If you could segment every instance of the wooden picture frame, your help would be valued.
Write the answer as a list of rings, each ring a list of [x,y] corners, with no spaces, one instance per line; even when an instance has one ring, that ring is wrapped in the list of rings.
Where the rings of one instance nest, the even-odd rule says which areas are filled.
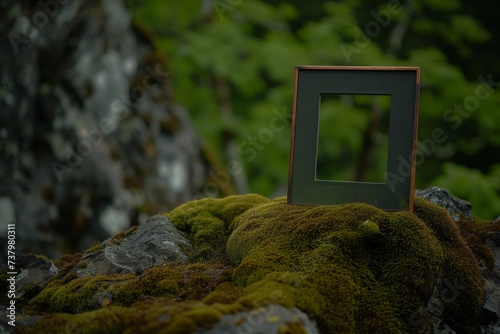
[[[297,66],[295,70],[295,82],[292,124],[291,146],[287,204],[326,205],[360,202],[376,206],[384,210],[395,211],[406,210],[412,212],[413,208],[418,119],[418,111],[420,84],[420,67],[398,67],[330,66]],[[316,178],[319,126],[319,118],[321,94],[356,95],[390,95],[391,99],[387,167],[385,183],[320,180]]]

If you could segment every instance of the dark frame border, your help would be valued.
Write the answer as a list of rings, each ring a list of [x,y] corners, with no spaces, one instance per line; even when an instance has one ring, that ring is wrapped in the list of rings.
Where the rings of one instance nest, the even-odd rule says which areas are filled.
[[[376,206],[382,209],[392,211],[406,210],[412,212],[413,208],[418,119],[418,111],[420,84],[420,67],[406,67],[376,66],[372,67],[356,66],[296,66],[295,71],[295,80],[290,161],[287,204],[326,205],[360,202]],[[391,95],[391,101],[387,170],[385,183],[316,180],[317,149],[319,129],[320,94],[379,95]]]

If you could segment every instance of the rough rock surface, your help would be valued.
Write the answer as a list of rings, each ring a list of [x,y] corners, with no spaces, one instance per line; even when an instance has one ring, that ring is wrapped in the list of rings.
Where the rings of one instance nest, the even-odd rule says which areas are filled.
[[[83,250],[97,240],[103,240],[144,220],[150,215],[169,210],[182,203],[200,197],[210,168],[200,141],[185,111],[173,101],[165,58],[155,50],[147,34],[133,24],[122,0],[24,1],[6,0],[0,2],[0,153],[0,238],[4,240],[7,223],[17,224],[17,252],[30,252],[58,258],[61,254]],[[1,263],[6,260],[3,251],[0,256]]]
[[[29,255],[26,268],[39,267],[45,279],[29,292],[29,298],[20,301],[17,325],[18,333],[67,331],[95,332],[103,328],[120,332],[149,333],[196,333],[201,334],[230,333],[348,333],[359,332],[382,333],[466,333],[497,334],[500,329],[499,305],[500,297],[500,223],[462,219],[455,223],[445,210],[423,199],[416,199],[415,213],[388,213],[366,205],[327,206],[314,208],[287,205],[280,200],[272,201],[255,194],[189,202],[164,216],[155,216],[143,224],[86,251],[54,261],[59,271],[54,277],[51,262]],[[385,242],[371,242],[381,234]],[[115,254],[111,262],[105,254]],[[5,331],[12,329],[3,323]]]
[[[43,286],[46,283],[59,272],[59,271],[51,261],[45,258],[33,255],[34,254],[26,254],[17,257],[15,262],[17,267],[22,269],[20,273],[16,277],[15,284],[17,293],[15,298],[22,300],[25,296],[25,294],[30,288]],[[7,264],[0,266],[1,273],[10,272],[7,265]]]
[[[112,239],[108,240],[97,246],[97,250],[89,252],[83,255],[79,263],[86,263],[82,269],[75,265],[75,270],[70,270],[69,273],[75,272],[78,277],[101,275],[120,274],[128,273],[139,274],[155,265],[159,266],[176,262],[186,261],[192,250],[190,243],[172,224],[165,216],[157,215],[149,219],[144,223],[140,225],[128,235],[124,236],[122,240]]]
[[[495,258],[495,264],[493,268],[487,268],[486,266],[482,266],[482,274],[484,283],[485,297],[485,303],[484,307],[488,312],[487,317],[492,320],[492,323],[482,328],[482,334],[500,334],[500,232],[490,232],[486,241],[487,246],[490,248]],[[496,315],[496,323],[494,320]]]
[[[447,210],[453,219],[457,222],[460,220],[460,215],[462,214],[468,219],[473,219],[472,214],[471,208],[471,204],[464,200],[458,198],[454,196],[446,189],[439,187],[434,186],[423,190],[416,190],[415,195],[426,199],[442,207]]]
[[[289,309],[282,306],[273,304],[253,311],[240,312],[233,314],[223,315],[219,321],[210,329],[199,329],[194,333],[201,334],[229,334],[252,333],[281,333],[279,329],[288,328],[290,333],[311,334],[319,334],[316,324],[304,313],[297,308]]]
[[[489,268],[485,263],[481,263],[481,269],[483,285],[485,296],[482,315],[485,325],[481,327],[481,334],[500,334],[500,232],[496,231],[492,231],[486,233],[482,240],[490,251],[494,259],[494,265]],[[426,314],[414,314],[414,317],[409,319],[409,322],[415,325],[415,329],[420,329],[430,324],[434,334],[456,334],[456,331],[443,321],[444,317],[443,313],[446,305],[454,301],[466,287],[460,281],[456,280],[439,281],[435,287],[433,293],[426,306]],[[454,221],[458,222],[464,218],[473,222],[473,218],[470,203],[454,196],[446,189],[438,187],[431,187],[424,190],[416,190],[416,196],[422,197],[446,209]],[[499,224],[500,220],[495,220],[492,224]]]

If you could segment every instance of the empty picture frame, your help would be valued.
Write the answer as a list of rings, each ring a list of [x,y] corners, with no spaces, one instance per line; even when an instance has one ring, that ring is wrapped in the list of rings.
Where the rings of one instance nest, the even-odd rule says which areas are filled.
[[[358,202],[366,203],[390,211],[413,211],[413,207],[418,119],[418,105],[420,85],[420,67],[312,66],[297,66],[295,70],[295,88],[293,110],[290,161],[287,204],[320,205],[328,205]],[[389,121],[389,135],[386,178],[385,183],[320,180],[316,178],[319,126],[319,117],[321,102],[321,94],[358,95],[390,95],[391,103]],[[343,124],[332,124],[333,129]],[[336,165],[332,164],[332,170]]]

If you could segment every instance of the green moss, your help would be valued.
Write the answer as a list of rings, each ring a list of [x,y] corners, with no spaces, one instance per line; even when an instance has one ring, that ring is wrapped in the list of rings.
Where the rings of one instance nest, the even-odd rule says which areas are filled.
[[[298,307],[308,313],[314,314],[322,321],[322,325],[330,331],[342,333],[356,330],[355,311],[362,302],[366,303],[371,295],[364,290],[377,290],[370,287],[378,284],[362,264],[357,264],[352,260],[361,259],[363,247],[362,236],[367,235],[363,229],[362,233],[355,232],[369,217],[383,214],[376,209],[358,205],[355,213],[352,209],[356,206],[322,207],[287,206],[277,202],[273,202],[248,211],[240,217],[237,227],[229,239],[227,245],[227,252],[233,262],[238,265],[234,272],[234,281],[247,286],[248,294],[239,301],[254,307],[278,303],[288,307]],[[399,331],[398,321],[392,315],[392,319],[384,317],[385,329]],[[390,311],[383,311],[390,306],[386,302],[377,304],[380,313],[391,315]],[[301,274],[290,275],[290,270],[296,271],[300,270]],[[345,217],[352,217],[348,221]]]
[[[73,333],[78,330],[81,334],[110,333],[135,333],[192,333],[197,327],[204,328],[209,328],[221,318],[222,313],[215,308],[209,307],[201,303],[187,303],[177,306],[168,306],[164,302],[152,304],[128,307],[112,306],[93,311],[76,314],[58,313],[47,315],[31,327],[19,326],[18,333]]]
[[[325,331],[346,332],[400,332],[402,324],[399,319],[406,319],[427,301],[438,278],[442,276],[452,279],[455,275],[464,276],[473,292],[460,295],[461,299],[470,300],[462,306],[471,305],[470,297],[475,294],[473,305],[480,311],[481,293],[477,262],[470,255],[465,261],[457,257],[460,252],[468,250],[458,229],[448,215],[433,205],[422,200],[416,200],[417,212],[429,211],[424,219],[406,212],[387,213],[367,205],[357,204],[317,207],[287,206],[275,201],[249,210],[240,216],[235,224],[236,228],[228,240],[227,252],[231,261],[236,265],[233,280],[239,284],[246,285],[253,295],[244,297],[244,301],[252,300],[267,304],[272,301],[267,297],[273,291],[281,291],[281,296],[276,299],[286,306],[298,306],[303,310],[317,316],[320,325]],[[291,290],[289,284],[280,282],[276,273],[299,269],[313,285],[303,284]],[[457,303],[450,303],[447,308],[453,310]],[[371,242],[381,236],[384,242]]]
[[[21,334],[36,333],[53,334],[68,333],[68,334],[77,332],[83,334],[93,334],[98,333],[115,334],[130,333],[129,328],[138,328],[148,319],[148,315],[136,309],[117,307],[111,307],[89,312],[74,314],[58,313],[45,316],[32,327],[16,326],[17,332]],[[157,326],[161,323],[154,322]]]
[[[84,254],[88,254],[102,249],[105,247],[99,242],[91,246],[86,250],[85,249]]]
[[[222,314],[217,310],[204,305],[202,305],[189,311],[183,312],[183,317],[186,317],[192,320],[197,326],[207,328],[211,328],[217,321],[221,319]]]
[[[474,254],[479,262],[482,263],[491,270],[492,270],[495,264],[495,258],[490,248],[486,244],[486,240],[493,237],[494,232],[500,232],[500,221],[495,222],[491,221],[486,221],[476,218],[469,220],[463,217],[458,224],[459,229],[462,236],[471,250]],[[495,242],[500,242],[500,239]]]
[[[236,302],[244,293],[244,289],[242,287],[236,286],[231,282],[223,282],[213,291],[206,296],[203,300],[204,303],[210,305],[218,303],[219,304],[232,304]]]
[[[169,326],[161,331],[160,334],[189,334],[195,331],[197,327],[194,321],[190,319],[187,317],[182,316],[178,316],[174,321],[169,324]]]
[[[137,226],[133,226],[128,229],[129,230],[123,231],[121,232],[112,237],[110,241],[110,244],[117,244],[122,240],[124,239],[132,233],[137,229]]]
[[[75,254],[69,254],[63,255],[60,259],[53,262],[55,266],[59,269],[60,273],[65,271],[72,267],[82,258],[82,254],[81,253],[77,253]]]
[[[457,332],[476,333],[483,297],[478,261],[488,261],[487,252],[479,246],[489,231],[498,230],[498,225],[465,221],[456,224],[443,209],[420,198],[415,199],[415,212],[388,212],[363,204],[312,207],[285,204],[284,199],[270,200],[256,194],[215,199],[205,199],[188,203],[167,214],[176,227],[186,233],[193,244],[196,255],[192,260],[200,263],[168,265],[150,268],[139,276],[103,277],[88,277],[65,281],[54,279],[28,306],[32,313],[49,313],[32,328],[42,332],[51,325],[61,330],[69,323],[77,323],[83,334],[103,327],[110,332],[131,333],[192,333],[199,327],[211,327],[224,314],[256,309],[274,304],[298,308],[315,319],[321,331],[327,333],[396,333],[417,331],[408,324],[408,319],[424,309],[436,285],[447,298],[451,290],[454,295],[444,301],[444,316]],[[100,307],[93,298],[97,292],[109,294],[110,301],[102,304],[108,307],[85,313],[80,313]],[[292,321],[279,328],[282,333],[302,333],[302,325]],[[71,315],[58,312],[79,313]],[[478,250],[472,250],[475,243]]]
[[[47,256],[43,255],[35,255],[35,256],[37,259],[50,261],[50,260]]]
[[[83,312],[98,308],[101,306],[94,298],[94,296],[102,285],[111,281],[123,281],[131,277],[124,275],[122,276],[98,276],[92,277],[88,276],[75,279],[67,283],[63,281],[56,280],[48,284],[43,291],[30,301],[24,309],[25,312],[33,314],[37,312],[54,312],[77,313]]]
[[[293,322],[288,322],[280,326],[278,330],[278,334],[307,334],[308,332],[303,326],[300,321],[295,321]]]
[[[172,223],[180,230],[186,232],[189,236],[195,251],[194,259],[214,260],[225,256],[226,241],[234,228],[233,223],[236,218],[248,209],[270,201],[268,198],[252,194],[243,196],[231,196],[221,199],[208,198],[187,203],[179,207],[167,214]]]
[[[81,261],[77,263],[77,267],[79,268],[83,268],[83,269],[87,267],[88,265],[88,261]]]
[[[113,296],[113,303],[116,305],[129,306],[138,300],[145,297],[161,297],[177,301],[184,300],[198,300],[202,299],[216,288],[220,282],[228,280],[230,273],[229,269],[220,264],[210,263],[203,264],[195,264],[179,266],[168,266],[154,267],[149,269],[137,278],[129,280],[123,283],[110,286],[108,290]],[[214,278],[214,273],[218,276]]]
[[[465,240],[460,233],[460,229],[464,222],[463,218],[458,224],[452,220],[444,209],[430,202],[417,198],[415,209],[415,214],[419,217],[428,225],[432,226],[434,234],[440,239],[443,250],[444,257],[444,261],[441,267],[441,274],[443,278],[443,283],[442,290],[449,296],[445,296],[446,302],[445,314],[448,320],[459,332],[470,333],[475,333],[480,323],[481,311],[481,307],[484,302],[484,293],[482,287],[481,275],[478,262]],[[464,319],[463,314],[468,314],[467,319]]]

